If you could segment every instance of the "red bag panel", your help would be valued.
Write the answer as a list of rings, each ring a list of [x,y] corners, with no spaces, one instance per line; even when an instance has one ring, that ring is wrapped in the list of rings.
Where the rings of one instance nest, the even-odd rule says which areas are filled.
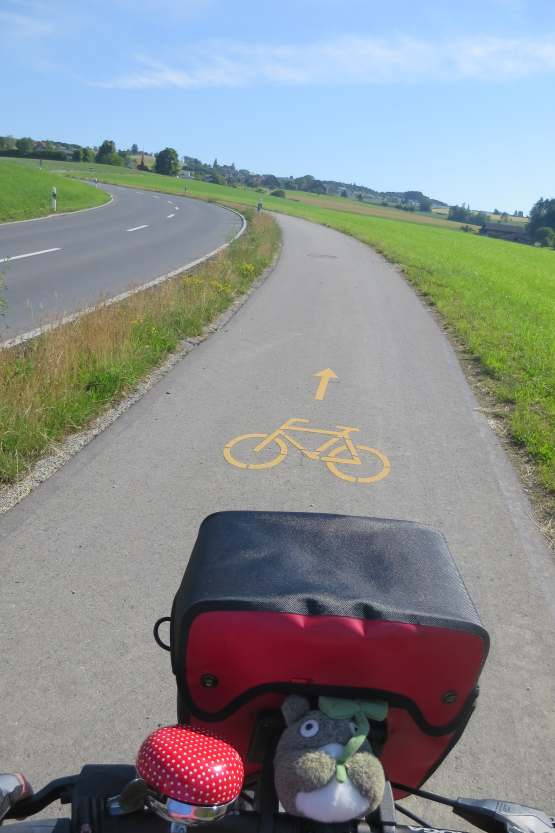
[[[192,623],[187,644],[186,677],[191,699],[199,710],[213,713],[218,712],[243,693],[259,685],[271,683],[300,683],[324,686],[350,687],[377,689],[410,698],[420,709],[426,721],[436,726],[442,726],[453,720],[471,693],[480,672],[484,657],[484,642],[477,634],[443,628],[378,620],[364,620],[334,616],[303,616],[298,614],[233,610],[201,613]],[[204,674],[215,675],[218,685],[206,690],[199,681]],[[450,705],[442,702],[442,696],[449,691],[457,691],[457,702]],[[410,758],[405,745],[402,758]],[[247,729],[245,741],[247,745],[251,734]],[[437,741],[445,747],[444,738]]]

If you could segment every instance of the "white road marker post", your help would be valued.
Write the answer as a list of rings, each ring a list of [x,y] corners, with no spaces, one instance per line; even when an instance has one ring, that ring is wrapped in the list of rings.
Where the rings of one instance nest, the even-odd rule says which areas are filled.
[[[57,191],[55,186],[53,186],[52,191],[52,209],[55,213],[56,211]]]
[[[98,180],[99,179],[95,178],[95,186],[97,189],[98,185]]]
[[[260,216],[262,208],[262,202],[261,198],[259,198],[257,210],[257,216]]]
[[[185,184],[184,191],[185,196],[187,193],[187,187]]]

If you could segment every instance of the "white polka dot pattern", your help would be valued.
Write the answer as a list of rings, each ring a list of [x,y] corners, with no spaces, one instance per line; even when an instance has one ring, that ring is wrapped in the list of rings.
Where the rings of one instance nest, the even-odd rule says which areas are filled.
[[[166,796],[185,803],[203,806],[228,803],[234,800],[240,792],[244,776],[243,764],[237,751],[217,735],[208,730],[181,725],[174,725],[158,729],[145,740],[140,749],[137,760],[137,769],[140,776],[150,785]]]

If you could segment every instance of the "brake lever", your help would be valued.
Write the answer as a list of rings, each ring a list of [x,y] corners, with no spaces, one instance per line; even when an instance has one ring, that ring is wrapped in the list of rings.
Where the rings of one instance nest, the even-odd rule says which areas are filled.
[[[452,808],[453,812],[487,833],[555,833],[555,817],[548,816],[543,811],[507,802],[492,799],[486,800],[478,800],[459,798]]]

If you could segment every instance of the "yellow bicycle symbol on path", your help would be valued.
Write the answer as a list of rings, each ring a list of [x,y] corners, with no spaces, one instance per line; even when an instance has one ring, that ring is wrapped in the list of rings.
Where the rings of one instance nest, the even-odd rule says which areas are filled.
[[[287,455],[288,447],[284,441],[288,441],[310,459],[325,462],[329,470],[338,477],[349,482],[369,483],[378,481],[386,477],[390,470],[390,463],[384,455],[372,448],[359,445],[355,446],[349,436],[350,432],[358,432],[357,428],[337,426],[338,431],[332,431],[303,427],[294,423],[308,423],[309,420],[292,418],[271,434],[256,433],[239,436],[229,442],[225,447],[223,453],[226,460],[238,468],[263,469],[275,466],[282,462]],[[373,476],[356,478],[338,470],[337,465],[361,466],[362,462],[359,451],[366,452],[378,459],[382,465],[381,471]],[[332,438],[313,451],[307,450],[285,431],[330,435]],[[273,443],[277,444],[278,454],[274,457],[270,454],[270,459],[259,463],[245,463],[232,457],[232,448],[243,442],[241,456],[246,456],[253,453],[257,454],[266,449],[275,449]],[[245,442],[256,438],[263,438],[253,450],[252,443]],[[330,447],[339,441],[345,442],[329,452]],[[350,457],[339,457],[340,453],[350,451]],[[372,462],[372,458],[367,458],[364,454],[365,462]],[[327,451],[327,456],[319,456]],[[236,454],[238,449],[233,449]]]

